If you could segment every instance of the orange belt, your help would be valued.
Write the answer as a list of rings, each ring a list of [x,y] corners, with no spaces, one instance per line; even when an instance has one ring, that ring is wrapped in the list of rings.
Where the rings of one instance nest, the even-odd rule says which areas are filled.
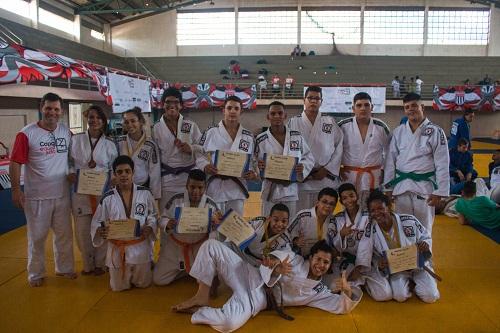
[[[356,183],[355,185],[357,189],[359,189],[361,178],[364,173],[368,173],[370,177],[370,188],[372,191],[375,187],[375,177],[372,171],[381,169],[381,165],[378,165],[374,166],[363,167],[347,166],[343,166],[344,169],[348,171],[354,171],[357,173],[356,178]]]
[[[173,234],[170,234],[170,238],[178,245],[182,248],[184,260],[185,268],[186,272],[189,273],[191,268],[190,258],[190,254],[194,256],[193,249],[193,247],[203,242],[208,239],[208,235],[206,235],[201,239],[193,243],[184,242],[180,240],[175,238]]]
[[[126,265],[125,251],[126,247],[137,244],[145,240],[145,237],[142,235],[139,239],[129,240],[109,240],[111,243],[117,247],[120,253],[120,257],[122,274],[122,278],[124,278],[125,274],[125,263]],[[112,256],[112,261],[114,257],[114,252],[115,250],[113,247]]]
[[[93,216],[95,214],[97,207],[97,196],[91,195],[89,195],[90,204],[92,213]]]

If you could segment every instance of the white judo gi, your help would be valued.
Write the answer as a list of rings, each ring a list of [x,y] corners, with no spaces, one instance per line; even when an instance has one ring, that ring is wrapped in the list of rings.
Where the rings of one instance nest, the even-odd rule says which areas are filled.
[[[395,207],[397,213],[414,215],[424,226],[432,236],[432,230],[435,208],[428,205],[426,201],[430,194],[446,197],[449,195],[449,156],[447,140],[443,130],[438,126],[432,123],[426,118],[413,134],[408,122],[397,127],[394,131],[390,142],[389,151],[386,157],[384,172],[384,182],[386,189],[391,190],[395,200]],[[419,177],[424,178],[419,181],[408,177]],[[403,179],[395,184],[391,184],[392,180],[397,182],[399,178]]]
[[[195,167],[196,151],[195,145],[198,143],[201,137],[201,133],[196,123],[186,119],[181,115],[179,115],[177,131],[177,136],[172,133],[168,127],[163,116],[153,127],[152,137],[158,146],[160,154],[162,192],[160,206],[161,211],[165,206],[166,202],[174,195],[182,192],[186,185],[188,175],[189,171]],[[191,145],[192,151],[189,155],[181,151],[176,147],[174,142],[176,138]]]
[[[133,184],[133,195],[130,216],[127,215],[121,196],[116,188],[112,189],[103,196],[95,214],[92,220],[91,233],[94,246],[98,247],[107,244],[106,264],[109,269],[111,290],[116,291],[130,289],[132,285],[140,288],[144,288],[150,286],[152,279],[152,259],[154,241],[156,240],[157,220],[157,215],[153,196],[149,189]],[[139,221],[142,230],[145,226],[151,227],[153,231],[148,238],[131,241],[123,241],[105,240],[96,233],[102,222],[106,222],[112,220],[123,220],[128,218],[135,219]]]
[[[310,148],[314,158],[315,163],[314,168],[324,167],[328,170],[328,174],[323,180],[316,180],[308,179],[299,184],[299,198],[296,209],[299,210],[306,209],[314,205],[317,200],[317,196],[320,190],[326,187],[338,188],[339,182],[339,174],[343,150],[343,135],[334,118],[330,116],[319,113],[316,118],[314,124],[311,123],[304,112],[290,119],[288,126],[291,130],[299,131],[305,139],[307,144]]]
[[[207,285],[211,285],[214,277],[218,275],[233,291],[231,298],[224,304],[222,308],[202,307],[192,315],[191,320],[192,324],[206,324],[221,332],[231,332],[241,327],[251,318],[267,307],[266,295],[264,285],[272,287],[278,283],[282,284],[283,306],[308,306],[313,307],[336,314],[347,314],[359,303],[363,293],[355,287],[351,298],[344,294],[334,294],[325,286],[321,280],[312,280],[307,278],[310,263],[299,256],[294,256],[293,252],[276,251],[272,253],[282,261],[288,256],[293,266],[291,276],[271,276],[272,269],[262,266],[257,268],[242,260],[237,254],[220,242],[210,239],[201,246],[191,271],[190,275]]]
[[[250,168],[251,170],[255,169],[253,158],[254,148],[254,135],[240,124],[234,142],[221,120],[216,126],[208,128],[204,133],[200,141],[205,156],[209,154],[213,156],[216,150],[239,152],[251,155]],[[210,176],[207,183],[207,189],[206,193],[214,200],[222,211],[225,212],[232,208],[236,212],[240,215],[243,215],[243,210],[244,200],[249,197],[246,179],[242,178]],[[202,170],[210,163],[207,158],[202,159],[197,159],[197,167]]]
[[[209,234],[179,234],[172,230],[167,233],[165,229],[170,219],[175,219],[175,211],[177,207],[191,207],[188,192],[180,193],[173,196],[167,203],[162,213],[162,217],[160,221],[160,232],[165,240],[161,245],[160,250],[159,257],[154,269],[153,276],[153,280],[156,285],[166,285],[183,276],[187,275],[199,249],[203,242],[209,238]],[[218,208],[215,202],[208,195],[203,195],[198,205],[199,209],[206,207],[211,209],[213,214],[217,212]]]
[[[422,268],[396,273],[386,277],[386,274],[378,269],[378,261],[384,256],[384,252],[390,249],[380,228],[377,223],[368,223],[362,240],[359,245],[356,261],[357,265],[362,266],[368,277],[366,280],[365,287],[368,293],[376,300],[387,300],[392,298],[399,302],[405,302],[411,295],[409,284],[412,279],[415,284],[415,292],[420,299],[427,303],[432,303],[439,299],[440,296],[435,279],[427,272]],[[401,247],[407,246],[421,242],[426,242],[430,249],[432,243],[430,235],[423,225],[413,215],[399,214],[393,214],[397,222],[397,231],[391,228],[391,237],[395,237],[394,231],[398,233]],[[432,264],[429,259],[424,264],[432,270]]]
[[[298,174],[297,181],[300,182],[307,178],[314,165],[314,157],[309,148],[305,140],[299,132],[291,130],[287,126],[285,129],[286,133],[284,147],[274,137],[269,129],[257,136],[256,141],[255,153],[257,160],[264,160],[264,154],[271,154],[298,157],[298,163],[302,164],[304,169],[301,178]],[[289,209],[289,216],[295,216],[296,210],[296,203],[298,199],[298,189],[299,185],[297,182],[293,182],[287,185],[274,182],[269,179],[264,179],[262,185],[262,191],[261,195],[262,203],[261,215],[268,216],[273,205],[277,203],[284,203]]]
[[[59,123],[53,132],[40,127],[37,122],[26,126],[17,134],[11,157],[12,161],[25,165],[24,182],[24,192],[25,198],[24,207],[27,223],[28,253],[28,262],[27,269],[29,282],[45,278],[45,243],[50,228],[53,230],[53,243],[55,266],[56,273],[67,274],[74,272],[74,267],[72,225],[70,217],[71,206],[69,184],[66,178],[68,170],[68,155],[71,133],[65,125]]]
[[[332,215],[327,217],[322,225],[318,225],[315,207],[314,207],[297,212],[298,213],[287,229],[288,235],[291,241],[302,234],[304,237],[305,245],[299,249],[293,249],[298,251],[298,253],[305,257],[308,256],[313,245],[320,240],[325,239],[328,225],[334,221],[334,216]]]
[[[162,186],[161,179],[161,166],[158,146],[155,143],[152,138],[148,137],[143,132],[143,137],[138,142],[132,139],[127,135],[121,136],[116,139],[116,141],[120,155],[126,155],[132,158],[134,165],[134,183],[142,186],[149,187],[155,199],[160,199]]]
[[[230,243],[230,247],[236,252],[246,261],[256,267],[260,265],[263,257],[264,251],[269,252],[278,250],[283,251],[292,251],[291,242],[286,232],[270,237],[266,236],[266,229],[268,226],[265,216],[260,216],[249,221],[250,225],[254,228],[256,235],[254,239],[250,243],[247,248],[242,251],[232,243]]]
[[[75,183],[71,196],[72,210],[75,226],[75,236],[78,247],[81,253],[83,268],[83,272],[91,272],[98,268],[104,269],[105,263],[106,247],[94,247],[90,236],[90,232],[92,217],[97,207],[100,197],[76,193],[77,187]],[[89,169],[88,163],[92,160],[96,163],[96,167],[91,170],[108,172],[111,177],[112,164],[118,155],[117,147],[111,139],[103,135],[98,140],[92,139],[95,146],[92,155],[88,132],[84,132],[75,135],[71,138],[69,168],[69,173],[76,173],[80,170]]]
[[[371,117],[364,143],[355,117],[350,117],[339,122],[339,126],[343,133],[343,148],[342,165],[347,178],[342,180],[354,184],[363,207],[365,206],[364,201],[370,189],[378,188],[382,181],[381,177],[385,153],[387,152],[390,139],[390,131],[387,125],[379,119]]]

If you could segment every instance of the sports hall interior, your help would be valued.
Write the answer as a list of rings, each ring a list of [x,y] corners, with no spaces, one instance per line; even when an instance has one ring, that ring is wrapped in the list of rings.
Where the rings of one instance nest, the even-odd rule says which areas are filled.
[[[419,75],[424,82],[422,92],[426,115],[449,135],[452,121],[461,116],[461,111],[433,110],[433,86],[461,86],[467,78],[474,84],[488,75],[494,80],[500,80],[500,1],[422,0],[278,0],[224,0],[202,1],[140,0],[97,1],[81,0],[0,0],[0,41],[49,52],[99,65],[172,83],[194,84],[207,82],[220,85],[247,86],[256,84],[261,68],[268,70],[268,82],[274,72],[284,79],[289,72],[295,80],[293,91],[288,93],[257,94],[256,109],[243,111],[241,123],[257,135],[266,125],[266,106],[275,99],[284,102],[289,118],[302,112],[304,84],[318,83],[325,86],[341,84],[387,85],[386,113],[374,115],[395,129],[404,115],[401,100],[392,98],[391,81],[395,75],[410,77]],[[196,289],[195,281],[187,277],[164,287],[154,286],[117,293],[110,290],[108,276],[80,276],[74,281],[55,276],[51,240],[47,241],[46,253],[48,278],[42,288],[29,288],[26,275],[27,252],[26,228],[23,213],[10,205],[10,190],[0,190],[0,332],[209,332],[211,327],[191,325],[189,315],[170,312],[170,307],[191,295]],[[437,214],[433,232],[433,258],[436,271],[443,279],[438,285],[442,298],[434,304],[426,304],[414,297],[404,303],[374,301],[365,293],[362,301],[350,314],[338,316],[306,307],[289,308],[287,312],[296,318],[290,322],[282,319],[273,312],[265,311],[249,321],[240,331],[343,332],[500,332],[500,236],[460,225],[456,219]],[[92,79],[59,79],[3,84],[0,76],[0,141],[11,150],[15,134],[24,126],[39,119],[37,104],[40,97],[51,90],[65,99],[64,122],[70,123],[70,111],[80,113],[92,103],[102,106],[112,113]],[[488,179],[488,165],[495,150],[500,149],[500,112],[477,111],[471,126],[474,166],[481,178]],[[464,31],[466,41],[445,43],[434,42],[430,18],[438,12],[450,13],[444,21],[467,27]],[[220,108],[183,110],[183,114],[196,122],[202,130],[218,122],[222,116]],[[245,205],[245,219],[260,215],[260,194],[255,184]],[[368,31],[369,16],[384,13],[377,21],[392,37],[382,41]],[[235,59],[250,74],[248,79],[225,77],[221,72]],[[202,21],[209,25],[218,20],[226,24],[224,34],[219,30],[208,32],[198,26]],[[392,30],[387,22],[392,20],[412,25],[405,35]],[[345,20],[346,29],[332,23],[348,12],[357,12],[362,19]],[[223,286],[213,304],[222,305],[231,292]],[[54,26],[55,19],[50,14],[72,23],[62,30]],[[298,43],[307,56],[291,57],[290,53]],[[460,13],[486,13],[478,19],[467,20]],[[153,112],[148,118],[147,132],[158,117],[158,112]],[[86,130],[86,120],[81,116],[74,130]],[[82,270],[79,252],[75,245],[76,271]],[[408,16],[426,21],[421,27],[408,20]],[[487,15],[486,33],[473,28],[484,22]],[[330,34],[335,28],[336,44],[333,48]],[[414,37],[410,31],[424,31],[421,37]],[[334,115],[338,120],[351,115],[347,114]],[[210,33],[225,39],[222,43]],[[197,34],[181,30],[193,29]],[[0,62],[0,73],[5,64]],[[0,146],[0,159],[4,152]]]

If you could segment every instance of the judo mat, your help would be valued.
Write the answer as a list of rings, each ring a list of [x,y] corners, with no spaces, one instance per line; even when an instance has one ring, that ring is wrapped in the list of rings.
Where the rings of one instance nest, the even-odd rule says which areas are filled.
[[[494,230],[483,227],[484,226],[474,225],[472,223],[471,227],[478,231],[487,237],[488,237],[493,240],[498,244],[500,244],[500,228],[494,229]]]
[[[320,310],[304,307],[287,308],[287,312],[295,317],[295,321],[285,321],[273,312],[263,311],[237,332],[328,332],[333,331],[345,333],[358,332],[500,332],[500,253],[498,244],[469,227],[460,225],[457,220],[442,216],[437,216],[434,228],[434,261],[437,273],[442,276],[444,282],[438,283],[441,299],[433,304],[425,304],[414,297],[402,304],[392,301],[379,303],[374,301],[365,293],[361,302],[349,315],[334,315]],[[90,276],[80,276],[74,281],[55,276],[50,237],[47,243],[46,254],[48,275],[44,287],[30,288],[27,283],[26,264],[26,231],[24,226],[0,236],[0,332],[35,332],[39,333],[78,332],[93,332],[97,333],[122,332],[140,333],[145,332],[216,332],[208,326],[190,324],[190,315],[170,312],[170,307],[191,296],[196,290],[196,282],[189,278],[183,278],[166,287],[153,287],[122,292],[111,292],[109,288],[109,278],[107,274],[98,277]],[[245,216],[256,216],[260,209],[259,193],[252,193],[245,207]],[[230,295],[226,287],[222,287],[219,295],[212,304],[216,306],[221,306]],[[80,256],[75,246],[78,272],[81,268]]]

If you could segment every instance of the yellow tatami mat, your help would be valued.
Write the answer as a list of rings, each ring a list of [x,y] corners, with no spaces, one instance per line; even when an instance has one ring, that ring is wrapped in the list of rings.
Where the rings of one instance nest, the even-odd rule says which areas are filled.
[[[263,312],[248,322],[240,331],[247,332],[336,332],[500,332],[500,256],[499,245],[469,227],[459,225],[456,220],[439,215],[434,226],[434,250],[436,271],[443,277],[443,282],[439,283],[441,298],[436,304],[426,304],[414,298],[405,303],[387,302],[378,304],[365,294],[359,306],[350,315],[338,316],[314,309],[302,307],[287,309],[296,319],[291,322],[285,321],[272,312]],[[191,295],[196,289],[195,281],[186,278],[166,287],[151,287],[147,289],[116,293],[109,290],[108,276],[93,277],[81,276],[74,280],[55,277],[51,251],[51,241],[47,242],[48,278],[42,288],[29,288],[26,279],[26,246],[25,227],[0,235],[0,332],[51,332],[134,332],[207,332],[214,331],[209,327],[191,325],[189,315],[172,313],[169,307]],[[254,215],[259,209],[258,194],[253,192],[245,211],[246,216]],[[230,293],[223,289],[214,304],[222,304]],[[79,271],[82,264],[78,261]]]

